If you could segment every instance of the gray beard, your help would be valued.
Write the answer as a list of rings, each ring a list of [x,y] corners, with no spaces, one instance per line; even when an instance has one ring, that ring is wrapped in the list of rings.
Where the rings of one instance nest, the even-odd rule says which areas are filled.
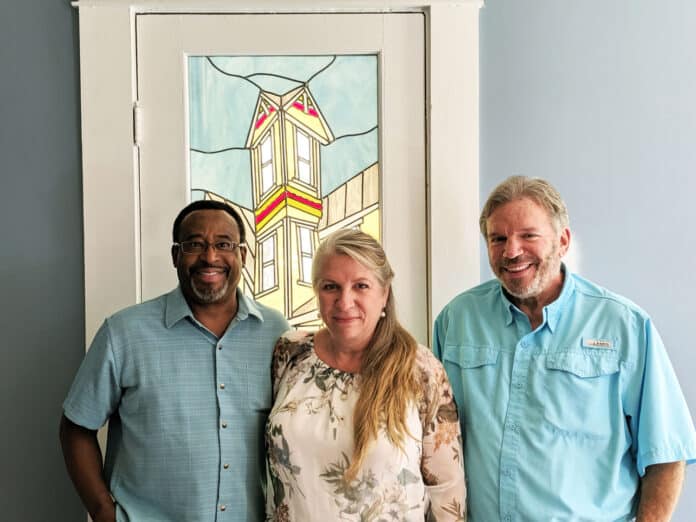
[[[193,293],[201,304],[211,304],[216,302],[222,299],[228,291],[229,283],[227,280],[219,290],[205,289],[198,289],[193,281],[191,283],[191,288]]]
[[[538,297],[544,290],[544,286],[547,282],[550,274],[555,273],[560,269],[560,259],[556,264],[555,259],[558,246],[556,245],[553,250],[539,265],[540,269],[533,281],[526,288],[519,288],[511,287],[503,283],[502,279],[498,279],[508,293],[518,299],[523,300]]]

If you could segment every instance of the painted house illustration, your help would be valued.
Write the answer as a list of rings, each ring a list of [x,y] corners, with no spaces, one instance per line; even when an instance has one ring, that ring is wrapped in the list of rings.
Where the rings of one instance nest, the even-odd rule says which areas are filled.
[[[281,311],[293,326],[311,328],[320,326],[311,281],[311,266],[316,247],[323,237],[338,228],[353,227],[360,228],[376,237],[380,238],[378,164],[371,165],[323,197],[321,187],[321,146],[329,145],[335,138],[307,86],[303,85],[282,95],[260,90],[245,146],[250,151],[253,210],[246,209],[210,192],[205,193],[204,198],[227,201],[243,215],[247,229],[247,262],[242,274],[243,290],[260,302]]]

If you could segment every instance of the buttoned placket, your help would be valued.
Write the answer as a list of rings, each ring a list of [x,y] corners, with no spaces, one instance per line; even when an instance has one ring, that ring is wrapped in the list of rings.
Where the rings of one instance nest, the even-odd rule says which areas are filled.
[[[521,337],[515,348],[510,376],[510,385],[507,412],[503,426],[501,455],[499,473],[499,495],[500,519],[504,522],[513,522],[517,517],[518,480],[520,439],[522,432],[522,416],[526,406],[526,395],[528,384],[529,367],[532,355],[534,333],[529,333],[528,322],[517,317],[515,321],[520,328],[526,330],[526,334]]]
[[[232,403],[226,386],[224,373],[225,365],[222,360],[225,356],[225,351],[230,349],[229,333],[238,323],[239,318],[235,317],[221,338],[217,340],[214,352],[216,361],[215,366],[215,382],[219,411],[219,417],[218,421],[220,466],[219,473],[219,489],[216,513],[216,521],[220,522],[229,519],[233,514],[233,500],[227,492],[233,491],[232,483],[233,477],[233,469],[230,465],[231,450],[230,431],[234,428],[230,423]]]

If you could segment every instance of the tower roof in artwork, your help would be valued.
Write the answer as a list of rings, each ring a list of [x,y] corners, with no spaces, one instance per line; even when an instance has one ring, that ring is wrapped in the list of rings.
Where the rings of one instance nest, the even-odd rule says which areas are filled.
[[[189,82],[189,134],[191,158],[191,181],[194,187],[212,190],[249,210],[255,206],[252,190],[252,144],[258,145],[280,117],[306,135],[316,139],[321,151],[321,182],[322,198],[359,172],[378,161],[379,154],[378,109],[378,60],[376,55],[269,56],[190,56],[188,60]],[[274,146],[282,146],[282,141]]]
[[[256,146],[261,137],[265,134],[266,130],[278,119],[280,106],[280,97],[272,93],[260,91],[257,101],[246,142],[246,148],[250,148]]]
[[[249,130],[245,147],[250,148],[256,146],[269,127],[279,116],[278,110],[282,110],[288,120],[325,146],[334,140],[334,136],[311,93],[307,85],[302,85],[280,96],[266,91],[260,91],[257,101],[256,108]]]

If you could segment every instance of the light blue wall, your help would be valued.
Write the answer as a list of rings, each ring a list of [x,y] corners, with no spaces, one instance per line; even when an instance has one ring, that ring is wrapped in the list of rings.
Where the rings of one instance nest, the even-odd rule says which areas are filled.
[[[696,304],[696,229],[696,2],[689,0],[487,0],[481,15],[481,201],[504,178],[515,173],[548,178],[563,194],[569,209],[575,249],[573,262],[583,275],[634,300],[650,312],[662,334],[692,412],[696,412]],[[696,510],[696,471],[691,471],[674,521],[693,521]],[[483,278],[491,277],[484,251],[482,256]]]

